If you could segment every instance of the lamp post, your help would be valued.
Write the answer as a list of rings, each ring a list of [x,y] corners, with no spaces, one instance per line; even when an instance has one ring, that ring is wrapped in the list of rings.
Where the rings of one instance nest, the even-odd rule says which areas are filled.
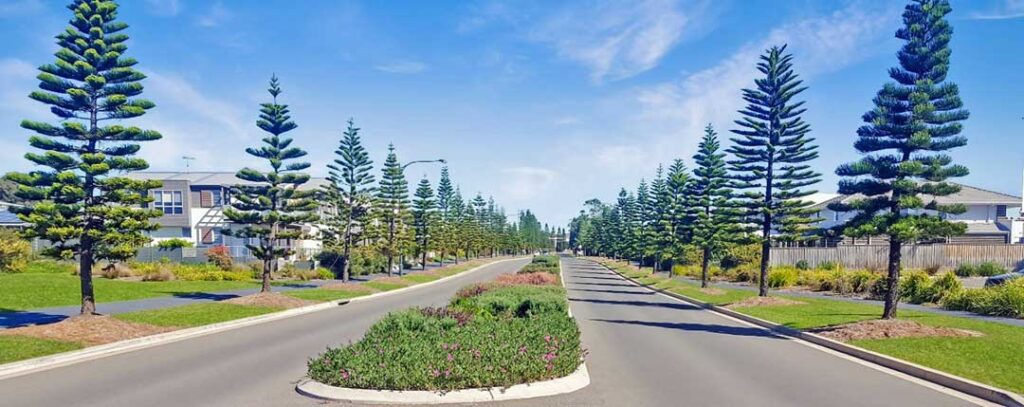
[[[443,159],[425,160],[416,160],[406,163],[401,167],[403,171],[409,166],[414,164],[421,163],[432,163],[436,162],[444,164],[447,163],[446,159],[441,158]]]

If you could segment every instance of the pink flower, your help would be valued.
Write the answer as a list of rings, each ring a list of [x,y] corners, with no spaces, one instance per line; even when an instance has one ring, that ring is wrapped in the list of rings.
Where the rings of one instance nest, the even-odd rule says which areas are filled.
[[[454,360],[453,354],[449,353],[447,355],[447,361],[451,362],[452,361]]]
[[[544,355],[541,358],[547,362],[549,362],[557,357],[556,356],[554,353],[548,353]]]
[[[432,373],[433,377],[437,377],[440,376],[441,372],[437,369],[434,369]]]
[[[340,369],[340,374],[343,380],[347,380],[350,376],[349,372],[348,372],[344,369]]]
[[[551,336],[546,334],[544,338],[545,342],[550,342],[551,340]]]
[[[527,347],[525,346],[521,346],[519,349],[519,354],[525,354],[527,351]]]

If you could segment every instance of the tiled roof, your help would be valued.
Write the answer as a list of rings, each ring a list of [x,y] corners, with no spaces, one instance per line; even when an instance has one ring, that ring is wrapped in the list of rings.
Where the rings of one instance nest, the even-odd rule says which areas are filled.
[[[951,195],[935,197],[935,200],[940,204],[975,204],[1006,205],[1012,207],[1021,206],[1021,198],[1011,195],[962,184],[957,184],[962,188],[959,192]],[[816,204],[812,207],[819,210],[824,209],[830,204],[834,202],[847,202],[853,199],[863,198],[863,195],[857,194],[855,195],[839,195],[831,199]],[[926,195],[921,195],[922,199],[926,202],[931,201],[930,197]]]
[[[127,174],[130,177],[136,179],[170,181],[185,181],[192,185],[204,185],[227,186],[252,183],[237,178],[234,172],[135,172]],[[300,189],[312,189],[328,184],[326,178],[320,177],[312,177],[310,181],[300,187]]]

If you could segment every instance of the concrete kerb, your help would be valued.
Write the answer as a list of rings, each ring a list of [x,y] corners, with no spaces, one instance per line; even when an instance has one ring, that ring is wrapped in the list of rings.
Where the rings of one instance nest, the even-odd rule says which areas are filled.
[[[514,385],[506,388],[483,388],[456,390],[447,392],[378,390],[335,387],[307,378],[296,386],[296,392],[309,397],[325,400],[378,404],[442,404],[487,402],[516,400],[551,396],[569,393],[582,389],[589,385],[590,379],[586,364],[582,362],[574,372],[566,376],[546,381]],[[561,277],[563,268],[559,262],[559,274],[564,288],[564,281]],[[571,308],[567,313],[572,317]]]
[[[635,284],[689,303],[704,309],[719,313],[766,329],[779,334],[799,339],[872,363],[945,387],[991,402],[1007,406],[1024,407],[1024,397],[1015,393],[983,384],[974,381],[854,346],[818,335],[799,330],[751,316],[726,308],[698,300],[690,297],[642,283],[615,270],[601,265],[623,278]]]
[[[439,283],[480,270],[484,267],[503,262],[521,259],[517,257],[490,262],[468,270],[432,281],[389,291],[349,299],[337,300],[250,317],[159,334],[94,346],[79,350],[44,356],[0,365],[0,380],[96,359],[212,334],[301,315],[325,310],[357,301],[364,301],[405,292]]]

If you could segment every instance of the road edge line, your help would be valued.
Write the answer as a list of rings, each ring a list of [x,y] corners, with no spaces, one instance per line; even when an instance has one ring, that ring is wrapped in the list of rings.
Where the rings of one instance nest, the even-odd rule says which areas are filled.
[[[448,276],[436,280],[392,290],[348,299],[334,300],[312,305],[284,310],[276,312],[179,330],[88,347],[78,350],[48,355],[0,365],[0,380],[7,379],[106,357],[194,338],[321,311],[358,301],[364,301],[410,291],[468,274],[498,263],[522,259],[522,256],[494,261]]]
[[[658,293],[686,302],[704,309],[763,328],[775,333],[794,338],[868,362],[927,382],[932,383],[987,401],[1007,406],[1024,407],[1024,397],[1011,392],[971,380],[851,345],[829,339],[822,336],[802,331],[741,313],[733,310],[705,302],[680,294],[642,283],[596,261],[585,259],[599,265],[632,283]]]

